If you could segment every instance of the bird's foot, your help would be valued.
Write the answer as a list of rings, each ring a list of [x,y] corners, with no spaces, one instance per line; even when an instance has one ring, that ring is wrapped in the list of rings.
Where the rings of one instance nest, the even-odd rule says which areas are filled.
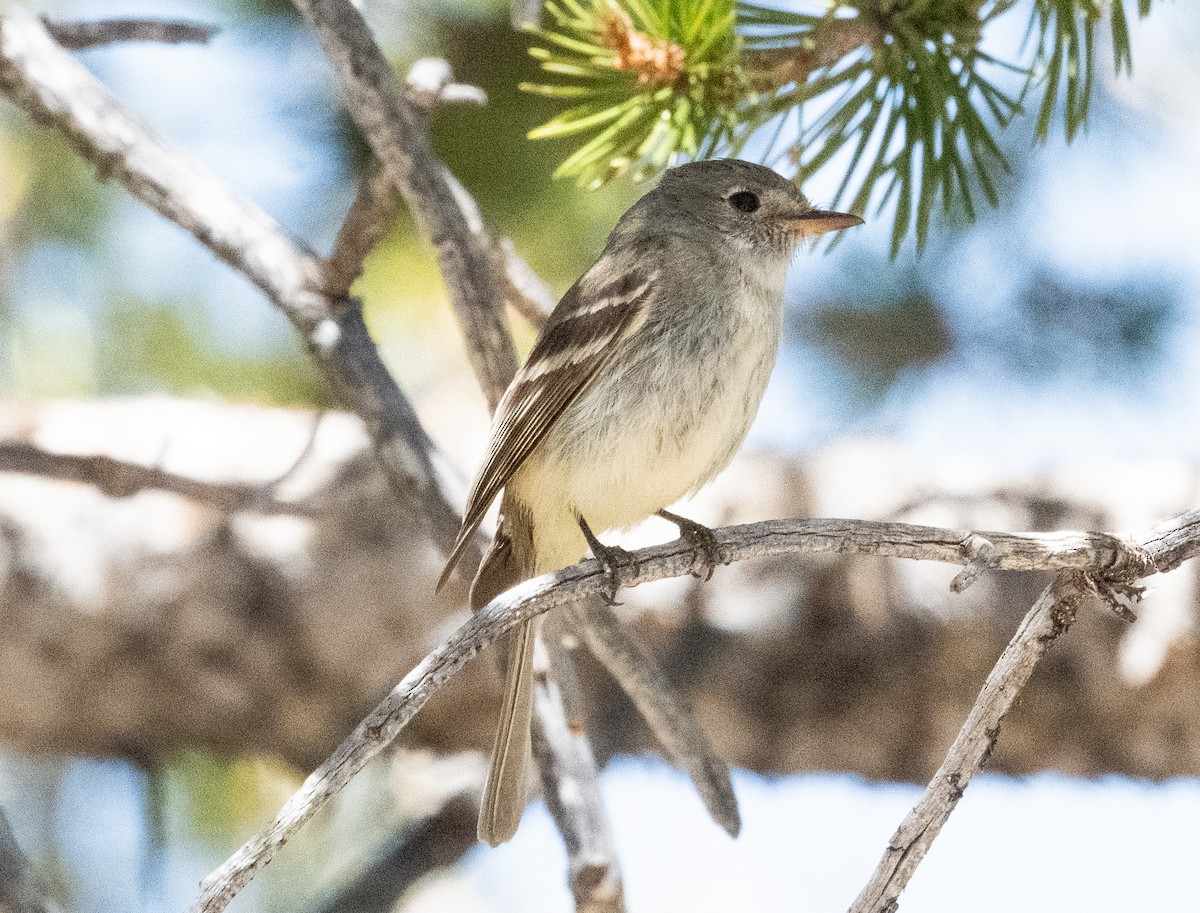
[[[706,581],[711,580],[717,565],[722,563],[720,547],[715,534],[711,529],[697,522],[665,510],[659,510],[658,516],[676,525],[682,537],[692,546],[695,559],[707,572],[703,579]],[[693,571],[693,576],[700,578],[699,572]]]
[[[622,605],[614,599],[621,586],[621,581],[624,571],[629,570],[633,576],[638,572],[639,562],[633,554],[618,546],[609,546],[600,542],[583,518],[579,517],[578,522],[593,555],[603,566],[608,582],[608,591],[600,594],[608,606]]]

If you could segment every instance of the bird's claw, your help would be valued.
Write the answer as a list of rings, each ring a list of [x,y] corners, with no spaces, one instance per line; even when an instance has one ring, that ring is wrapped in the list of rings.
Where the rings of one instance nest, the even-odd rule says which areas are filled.
[[[615,600],[616,594],[622,585],[621,581],[626,569],[630,570],[630,576],[636,576],[639,569],[639,562],[634,554],[621,547],[592,544],[591,548],[595,557],[602,565],[608,581],[608,590],[600,595],[608,606],[619,606],[623,604]]]
[[[577,520],[592,553],[601,564],[608,579],[608,591],[600,594],[606,604],[610,606],[622,605],[614,599],[621,586],[622,570],[626,568],[632,569],[632,576],[636,576],[639,568],[639,563],[633,554],[618,546],[608,546],[599,541],[590,528],[584,518],[580,516]]]
[[[684,517],[665,511],[660,511],[658,515],[676,525],[682,538],[692,546],[695,560],[707,572],[703,578],[707,583],[713,576],[716,566],[722,563],[720,546],[714,532],[702,524]],[[694,569],[691,575],[699,579],[702,575]]]

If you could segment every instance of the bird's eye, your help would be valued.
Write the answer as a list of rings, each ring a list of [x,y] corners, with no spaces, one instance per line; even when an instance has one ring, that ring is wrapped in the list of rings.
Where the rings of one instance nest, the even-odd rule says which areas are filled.
[[[746,213],[752,213],[759,209],[760,205],[760,201],[757,195],[752,192],[746,191],[741,191],[731,195],[727,199],[730,205],[741,212]]]

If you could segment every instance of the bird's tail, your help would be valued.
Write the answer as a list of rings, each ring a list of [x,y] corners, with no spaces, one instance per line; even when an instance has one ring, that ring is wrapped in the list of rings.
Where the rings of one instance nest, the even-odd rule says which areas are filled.
[[[526,804],[526,784],[530,750],[530,727],[533,705],[533,661],[535,640],[541,621],[539,617],[521,624],[505,635],[506,649],[505,680],[501,715],[493,747],[478,823],[478,838],[494,847],[514,837]],[[534,564],[532,542],[527,530],[513,528],[515,517],[503,517],[494,541],[484,557],[471,587],[470,600],[473,609],[478,610],[499,594],[531,576]]]

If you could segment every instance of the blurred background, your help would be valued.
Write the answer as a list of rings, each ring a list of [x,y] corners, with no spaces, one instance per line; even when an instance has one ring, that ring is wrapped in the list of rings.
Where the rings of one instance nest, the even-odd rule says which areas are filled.
[[[67,911],[182,910],[200,879],[255,831],[376,700],[462,617],[461,593],[433,602],[437,557],[392,510],[356,420],[341,414],[289,325],[246,280],[79,161],[63,141],[6,102],[0,106],[0,436],[66,452],[104,453],[222,482],[268,482],[305,457],[280,494],[296,510],[240,514],[150,491],[122,501],[71,484],[0,473],[0,684],[0,803],[49,895]],[[1030,116],[1000,134],[1011,171],[977,221],[938,216],[920,256],[909,238],[892,260],[887,209],[835,248],[802,252],[788,286],[786,344],[744,456],[688,513],[713,524],[797,515],[875,517],[990,529],[1136,529],[1196,502],[1200,444],[1200,8],[1166,1],[1131,26],[1134,74],[1116,78],[1102,47],[1088,128],[1068,145],[1059,130],[1039,146]],[[734,763],[746,830],[735,843],[707,821],[685,778],[661,762],[630,705],[594,664],[584,663],[594,729],[632,910],[847,907],[949,743],[987,670],[1045,578],[1012,574],[950,598],[952,569],[844,559],[767,562],[719,570],[711,587],[675,580],[630,593],[624,612],[696,705],[720,752]],[[1092,611],[1039,673],[1004,734],[989,774],[973,786],[903,902],[921,910],[1188,908],[1195,895],[1193,823],[1200,808],[1200,652],[1194,642],[1195,572],[1185,567],[1157,585],[1134,629]],[[366,156],[318,48],[289,4],[270,0],[61,0],[27,5],[56,19],[140,16],[194,19],[222,29],[207,46],[116,45],[77,55],[130,108],[321,253],[329,251]],[[407,732],[397,753],[372,765],[235,903],[233,910],[557,910],[569,907],[562,850],[539,802],[513,843],[495,851],[470,846],[471,818],[456,801],[476,789],[494,712],[496,677],[486,657]],[[401,74],[419,56],[444,56],[460,80],[486,89],[486,107],[446,107],[433,117],[434,145],[501,234],[559,294],[592,262],[614,222],[643,189],[623,179],[591,192],[550,176],[570,146],[525,137],[559,110],[555,101],[517,90],[536,68],[499,0],[365,0],[364,12]],[[404,217],[371,258],[357,289],[381,353],[461,480],[473,472],[488,424],[429,246]],[[395,872],[418,838],[440,845],[445,858],[415,879]],[[818,205],[837,193],[836,162],[804,187]],[[998,50],[1020,43],[1024,18],[988,35]],[[671,535],[654,525],[629,537],[635,545]],[[512,317],[522,351],[535,334]]]

